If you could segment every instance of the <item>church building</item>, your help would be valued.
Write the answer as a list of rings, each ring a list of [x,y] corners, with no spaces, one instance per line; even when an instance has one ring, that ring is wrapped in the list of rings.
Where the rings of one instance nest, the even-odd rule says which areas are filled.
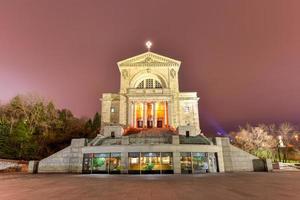
[[[177,60],[151,52],[150,47],[151,43],[148,41],[148,52],[117,62],[120,73],[120,89],[119,93],[105,93],[102,97],[102,110],[101,114],[102,118],[102,127],[113,125],[119,125],[125,128],[172,128],[194,135],[200,134],[201,130],[199,124],[198,104],[199,98],[196,92],[180,92],[178,76],[181,62]]]
[[[147,42],[148,51],[116,63],[120,72],[120,90],[116,93],[103,93],[101,100],[101,130],[95,139],[89,140],[84,138],[72,140],[71,145],[60,151],[38,162],[34,161],[30,162],[29,170],[41,173],[89,173],[124,174],[189,174],[246,171],[254,171],[254,162],[256,157],[230,144],[229,138],[219,137],[208,139],[202,132],[200,128],[198,106],[199,98],[196,92],[180,92],[179,87],[179,81],[178,77],[181,61],[164,56],[150,51],[151,42]]]

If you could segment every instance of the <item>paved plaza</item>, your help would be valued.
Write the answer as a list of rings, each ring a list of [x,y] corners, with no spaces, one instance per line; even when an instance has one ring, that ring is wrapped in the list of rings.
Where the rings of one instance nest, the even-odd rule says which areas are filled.
[[[170,199],[174,200],[193,199],[220,199],[224,200],[229,199],[235,200],[250,199],[276,200],[279,199],[300,199],[300,172],[275,172],[273,173],[234,173],[218,174],[196,175],[131,175],[85,175],[63,174],[38,174],[34,175],[28,174],[0,174],[0,199],[6,200],[15,199],[67,199],[102,199],[106,200],[115,199],[139,199],[143,200],[154,199]]]

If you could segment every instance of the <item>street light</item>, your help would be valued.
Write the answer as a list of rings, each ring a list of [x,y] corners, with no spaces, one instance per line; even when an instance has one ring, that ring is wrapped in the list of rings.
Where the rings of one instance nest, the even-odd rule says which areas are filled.
[[[298,142],[298,138],[299,139],[297,134],[294,136],[296,141]]]
[[[283,142],[282,137],[280,134],[278,137],[278,142],[277,146],[278,156],[279,162],[281,162],[280,149],[282,147],[284,147],[284,143]]]

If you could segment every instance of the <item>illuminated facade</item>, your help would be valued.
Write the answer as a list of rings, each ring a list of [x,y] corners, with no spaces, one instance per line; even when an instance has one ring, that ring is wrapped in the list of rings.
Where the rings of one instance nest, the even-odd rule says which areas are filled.
[[[180,67],[180,61],[156,54],[150,51],[151,43],[147,42],[148,52],[117,62],[121,76],[119,93],[104,93],[101,99],[102,104],[101,119],[102,128],[97,137],[90,141],[83,139],[73,139],[70,146],[40,161],[38,165],[38,172],[46,173],[51,172],[94,173],[104,173],[115,174],[119,173],[132,174],[157,174],[180,173],[199,173],[245,171],[253,171],[253,160],[257,158],[231,145],[228,138],[217,138],[210,140],[203,135],[200,130],[198,112],[198,98],[196,92],[179,92],[178,72]],[[31,170],[35,163],[31,162]]]
[[[102,127],[109,126],[120,126],[124,129],[133,128],[171,128],[178,129],[182,131],[189,131],[190,135],[195,135],[200,134],[200,130],[198,112],[198,98],[196,92],[179,92],[179,85],[178,74],[181,62],[149,51],[148,52],[117,62],[121,76],[120,83],[120,90],[118,94],[110,93],[103,94],[102,99]]]

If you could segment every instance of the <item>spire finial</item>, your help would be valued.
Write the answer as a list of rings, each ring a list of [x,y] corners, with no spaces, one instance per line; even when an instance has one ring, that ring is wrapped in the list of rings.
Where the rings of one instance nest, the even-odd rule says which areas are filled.
[[[146,44],[148,51],[150,51],[152,44],[152,42],[151,41],[147,41]]]

